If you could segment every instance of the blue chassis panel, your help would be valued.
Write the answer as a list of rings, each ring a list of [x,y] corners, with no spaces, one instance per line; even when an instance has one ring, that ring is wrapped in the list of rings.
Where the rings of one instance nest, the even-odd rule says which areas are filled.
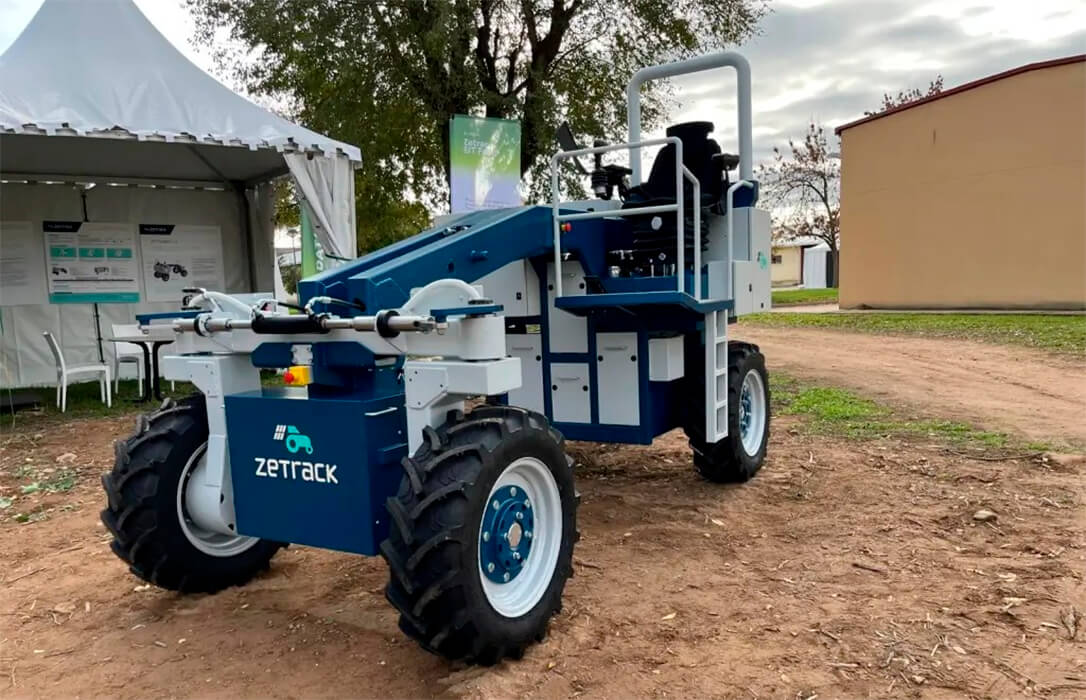
[[[374,556],[390,525],[384,501],[397,491],[403,473],[398,463],[406,453],[404,404],[401,395],[389,394],[365,400],[354,398],[311,398],[301,389],[264,390],[226,396],[228,431],[234,437],[229,443],[237,531],[241,534]],[[291,451],[286,426],[307,438],[307,446]]]

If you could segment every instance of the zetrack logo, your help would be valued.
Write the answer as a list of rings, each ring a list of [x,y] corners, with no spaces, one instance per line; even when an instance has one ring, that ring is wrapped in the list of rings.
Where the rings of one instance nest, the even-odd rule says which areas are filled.
[[[289,452],[295,454],[303,450],[308,454],[313,454],[313,449],[311,439],[306,435],[302,434],[296,426],[292,425],[279,424],[275,426],[273,434],[273,440],[278,441],[284,441]]]
[[[331,465],[320,462],[313,462],[296,460],[255,457],[256,468],[255,475],[260,477],[303,481],[339,485],[335,473],[337,465]]]
[[[253,457],[256,464],[255,474],[259,477],[292,480],[339,485],[335,474],[337,465],[320,462],[259,457]],[[303,451],[307,454],[312,454],[314,450],[310,438],[293,425],[277,424],[273,432],[273,440],[285,443],[286,450],[293,454]]]

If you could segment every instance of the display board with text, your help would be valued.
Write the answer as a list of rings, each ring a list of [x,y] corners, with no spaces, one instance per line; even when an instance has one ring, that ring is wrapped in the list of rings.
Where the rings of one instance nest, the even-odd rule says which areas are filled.
[[[139,224],[139,234],[144,282],[147,300],[153,302],[180,302],[185,295],[183,289],[197,287],[215,290],[225,290],[221,229],[217,226],[170,224]]]
[[[521,126],[518,121],[457,115],[450,122],[450,189],[452,214],[476,210],[518,206],[522,203],[519,190],[520,169]]]
[[[46,289],[42,273],[45,263],[42,237],[32,221],[8,221],[0,223],[0,306],[36,305],[46,303]]]
[[[49,303],[135,303],[140,301],[139,272],[135,249],[135,232],[132,224],[71,221],[43,221],[42,226],[45,256],[45,278],[47,282]]]

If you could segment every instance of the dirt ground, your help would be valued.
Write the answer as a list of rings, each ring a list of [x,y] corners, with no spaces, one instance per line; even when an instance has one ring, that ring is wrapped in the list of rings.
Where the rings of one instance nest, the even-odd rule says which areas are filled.
[[[1041,351],[967,341],[877,335],[794,328],[771,328],[739,325],[742,338],[758,343],[773,365],[801,378],[818,380],[854,389],[874,399],[917,406],[943,418],[958,419],[1038,440],[1062,439],[1086,446],[1086,357],[1078,360]]]
[[[41,496],[49,517],[29,524],[0,521],[0,697],[491,697],[934,698],[1086,698],[1086,558],[1086,463],[1072,459],[967,457],[943,447],[884,440],[863,443],[807,434],[796,418],[775,421],[768,462],[755,480],[744,486],[720,488],[695,477],[682,434],[670,433],[650,448],[577,445],[581,538],[563,612],[553,621],[548,638],[519,661],[483,669],[451,664],[422,651],[401,635],[381,591],[387,575],[383,561],[295,546],[279,554],[269,572],[248,586],[210,596],[180,596],[141,585],[108,550],[109,537],[96,518],[102,499],[96,478],[112,464],[112,440],[130,430],[132,418],[88,420],[0,435],[0,496],[15,490],[14,469],[21,464],[69,465],[79,476],[72,491]],[[966,392],[959,377],[954,403],[979,412],[999,398],[978,400],[973,393],[998,393],[987,374],[954,369],[954,376],[983,378]],[[791,362],[774,344],[788,344],[758,330],[775,363]],[[956,343],[929,340],[931,354],[958,358]],[[881,368],[911,354],[890,345]],[[981,508],[997,514],[993,522],[973,519]],[[1075,427],[1068,414],[1051,432]]]

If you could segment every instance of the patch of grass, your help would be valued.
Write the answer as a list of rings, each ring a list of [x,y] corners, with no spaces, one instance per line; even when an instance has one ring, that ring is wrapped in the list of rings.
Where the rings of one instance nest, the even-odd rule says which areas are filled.
[[[1029,347],[1082,356],[1086,353],[1086,315],[919,313],[786,313],[755,314],[745,317],[744,321],[765,326],[818,328],[873,333],[957,338]]]
[[[40,405],[35,409],[20,408],[14,414],[14,429],[26,429],[31,423],[77,418],[112,417],[154,410],[160,403],[156,400],[145,402],[136,401],[139,391],[136,380],[121,380],[119,391],[112,396],[112,407],[108,407],[101,401],[98,382],[84,382],[68,385],[67,411],[63,414],[55,404],[55,388],[49,387],[31,389],[38,394]],[[162,380],[161,387],[164,396],[183,397],[196,391],[194,386],[186,382],[176,382],[176,390],[171,390],[168,380]],[[0,411],[0,433],[12,430],[13,416],[9,411]]]
[[[834,303],[838,301],[838,289],[834,288],[824,289],[793,289],[772,291],[772,306],[780,306],[810,304],[823,304]]]
[[[833,387],[807,385],[794,378],[776,372],[771,375],[771,389],[774,409],[778,414],[802,416],[809,429],[816,433],[838,435],[853,439],[871,440],[883,437],[925,439],[941,443],[984,449],[1000,449],[1015,446],[1006,434],[983,430],[959,421],[904,416],[893,409],[844,389]],[[1033,443],[1025,448],[1041,450],[1047,449],[1047,445]]]

